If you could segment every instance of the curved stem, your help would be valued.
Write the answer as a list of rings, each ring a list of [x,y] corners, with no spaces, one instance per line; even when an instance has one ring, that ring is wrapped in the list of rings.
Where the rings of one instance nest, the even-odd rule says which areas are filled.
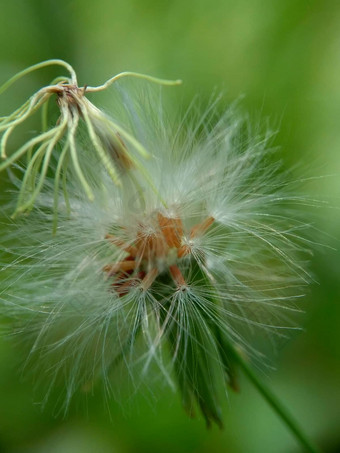
[[[62,170],[65,157],[69,149],[69,143],[70,142],[66,141],[59,158],[57,166],[55,173],[54,186],[54,198],[53,207],[54,205],[53,212],[53,234],[55,234],[57,230],[58,215],[59,195],[59,186],[61,171]]]
[[[72,163],[76,174],[89,200],[92,201],[94,200],[94,195],[88,183],[87,182],[85,177],[80,166],[77,154],[77,150],[75,142],[75,136],[79,120],[79,116],[75,116],[77,117],[71,118],[72,124],[69,131],[68,137],[70,149],[70,154]]]
[[[51,98],[47,98],[46,102],[43,104],[42,109],[42,130],[43,132],[47,130],[48,128],[48,113],[49,99]],[[65,81],[65,77],[58,76],[60,77],[57,77],[51,81],[50,86],[52,86],[64,81]]]
[[[12,217],[13,219],[19,213],[21,208],[23,204],[23,200],[26,193],[26,188],[27,184],[31,185],[34,191],[36,171],[32,177],[32,170],[39,167],[41,159],[41,157],[44,153],[47,146],[48,146],[48,142],[42,144],[36,151],[28,162],[22,183],[21,184],[20,190],[18,198],[16,210]]]
[[[24,104],[25,106],[19,114],[15,117],[12,115],[10,115],[10,118],[16,118],[11,121],[3,121],[0,126],[0,131],[8,129],[8,127],[14,127],[26,120],[30,116],[47,100],[50,95],[51,94],[47,92],[50,87],[46,87],[46,91],[45,89],[40,90],[34,95],[29,99],[29,102]]]
[[[31,98],[30,98],[23,104],[9,115],[4,116],[0,117],[0,126],[5,125],[11,122],[13,118],[19,117],[28,107],[31,101]]]
[[[256,388],[294,435],[295,437],[305,449],[306,452],[313,453],[321,453],[321,450],[317,446],[312,443],[291,414],[265,383],[257,376],[248,362],[235,347],[232,340],[230,340],[224,334],[223,337],[219,336],[218,341],[223,351],[223,355],[227,358],[228,366],[232,362],[240,367],[248,378]],[[201,272],[204,281],[213,294],[215,293],[210,281],[210,278],[203,272]],[[214,303],[219,307],[221,306],[220,299],[215,295],[213,298]]]
[[[98,155],[109,175],[113,181],[117,185],[121,185],[121,182],[117,172],[109,157],[107,153],[103,147],[94,129],[91,121],[87,111],[84,106],[81,110],[85,121],[90,139]]]
[[[58,127],[55,135],[47,144],[47,149],[44,158],[40,175],[39,181],[34,189],[30,199],[26,203],[22,204],[19,208],[20,211],[23,211],[32,207],[42,188],[45,180],[48,168],[53,151],[55,146],[63,135],[67,124],[67,119],[65,118]]]
[[[67,190],[67,174],[68,164],[69,158],[68,160],[69,155],[67,154],[64,160],[65,160],[65,162],[63,166],[62,183],[62,188],[65,202],[66,210],[67,214],[70,215],[71,211],[71,207],[69,198]]]
[[[103,84],[99,86],[95,87],[87,86],[86,88],[86,92],[94,92],[103,91],[116,81],[121,78],[126,77],[131,77],[143,79],[155,83],[162,85],[166,85],[171,86],[175,85],[179,85],[183,82],[180,80],[171,80],[163,79],[151,76],[144,74],[132,72],[123,72],[109,79]]]
[[[248,363],[236,349],[229,342],[228,346],[229,352],[235,361],[243,371],[244,373],[282,420],[303,446],[308,453],[321,453],[321,450],[311,442],[293,417],[281,402],[260,378],[256,374]]]
[[[65,67],[71,75],[72,83],[77,84],[77,79],[76,74],[72,66],[66,62],[60,59],[50,59],[52,60],[47,60],[31,66],[19,72],[12,77],[0,87],[0,94],[7,90],[11,85],[24,76],[38,69],[53,65],[57,65]]]
[[[49,139],[54,133],[56,128],[52,129],[39,135],[40,136],[35,137],[27,142],[14,153],[9,157],[4,162],[0,164],[0,172],[4,170],[17,160],[24,154],[34,146],[40,142],[42,142]]]

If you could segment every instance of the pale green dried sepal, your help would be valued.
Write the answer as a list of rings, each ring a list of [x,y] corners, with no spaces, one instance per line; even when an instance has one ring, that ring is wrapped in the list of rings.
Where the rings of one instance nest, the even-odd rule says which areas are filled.
[[[66,172],[67,168],[67,162],[64,166],[64,161],[68,151],[69,145],[69,141],[67,141],[64,146],[60,155],[55,173],[54,185],[53,210],[53,234],[55,234],[57,229],[58,217],[59,195],[59,189],[60,179],[61,173],[64,167],[64,176]],[[68,210],[69,210],[69,205],[66,187],[63,183],[63,188],[65,188],[64,193],[65,202]]]
[[[67,187],[67,172],[69,160],[69,156],[67,153],[64,160],[65,161],[63,166],[62,173],[62,187],[66,208],[67,212],[69,216],[71,212],[71,207],[68,194]],[[57,215],[57,211],[53,214]]]
[[[25,210],[29,210],[33,207],[34,203],[42,188],[45,179],[52,154],[55,146],[64,134],[66,127],[67,123],[67,119],[65,117],[63,121],[57,128],[57,131],[54,137],[47,143],[45,156],[44,157],[41,171],[39,181],[34,190],[30,199],[25,203],[19,205],[16,212],[24,212]]]
[[[26,111],[15,116],[13,121],[7,121],[9,122],[3,121],[0,125],[0,132],[5,130],[4,134],[1,140],[0,149],[0,156],[3,160],[7,158],[6,149],[6,145],[9,137],[16,127],[22,123],[38,109],[42,105],[46,102],[50,95],[47,94],[42,96],[39,102],[37,102],[34,106],[34,102],[30,103]],[[34,96],[33,102],[38,98],[38,96]]]
[[[18,197],[16,210],[12,217],[14,218],[20,212],[22,207],[24,203],[24,199],[28,185],[30,191],[33,191],[35,186],[36,176],[38,172],[44,152],[48,145],[47,143],[43,143],[36,151],[33,157],[29,160],[20,189],[19,195]]]
[[[90,139],[101,161],[114,183],[121,186],[121,182],[117,172],[108,154],[103,147],[94,129],[87,110],[83,108],[82,112],[88,131]]]
[[[92,190],[87,182],[83,172],[81,169],[78,158],[76,146],[75,141],[75,135],[79,120],[79,117],[74,117],[72,120],[72,125],[70,128],[68,139],[69,140],[70,154],[71,158],[74,168],[76,174],[89,200],[94,201],[94,195]]]

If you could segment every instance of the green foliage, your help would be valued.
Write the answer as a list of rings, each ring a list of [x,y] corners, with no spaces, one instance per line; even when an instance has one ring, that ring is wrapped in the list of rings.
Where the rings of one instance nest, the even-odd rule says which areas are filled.
[[[153,0],[100,0],[95,4],[86,0],[65,1],[19,0],[2,4],[0,17],[1,61],[1,83],[26,66],[56,56],[71,62],[79,74],[82,84],[100,82],[114,73],[131,70],[184,79],[181,95],[171,94],[175,104],[182,95],[187,103],[197,91],[207,98],[213,86],[224,87],[230,100],[246,93],[245,108],[270,117],[270,124],[279,124],[280,131],[276,139],[281,145],[285,162],[310,164],[310,170],[297,171],[297,176],[335,175],[306,182],[306,190],[313,196],[321,197],[337,207],[340,194],[339,179],[339,132],[340,96],[338,48],[340,21],[338,1],[288,0],[257,0],[253,1],[217,0],[210,2],[193,0],[164,2]],[[297,451],[289,435],[251,389],[244,383],[241,396],[230,394],[230,408],[224,407],[226,419],[224,432],[207,432],[181,414],[178,400],[171,394],[161,395],[155,411],[142,398],[126,418],[122,418],[120,409],[112,405],[110,422],[102,405],[89,397],[87,422],[73,410],[66,422],[41,413],[38,405],[32,405],[30,386],[20,380],[15,369],[16,353],[6,344],[1,344],[0,398],[0,449],[5,452],[83,451],[149,452],[155,451],[208,452],[263,453]],[[338,425],[340,356],[339,319],[339,253],[329,248],[314,257],[313,268],[316,281],[308,298],[308,314],[305,319],[306,333],[285,348],[278,366],[280,372],[271,374],[272,386],[312,436],[321,440],[326,451],[335,451],[339,442]],[[41,77],[33,75],[24,82],[18,84],[13,96],[3,96],[0,115],[6,115],[41,86]],[[339,210],[319,209],[317,226],[331,234],[330,245],[338,249]],[[23,129],[20,137],[8,145],[13,149],[40,127],[38,118]],[[11,190],[8,178],[1,172],[0,191]],[[49,69],[42,77],[45,86],[57,75]],[[110,95],[105,100],[97,96],[95,101],[102,106],[110,105]]]

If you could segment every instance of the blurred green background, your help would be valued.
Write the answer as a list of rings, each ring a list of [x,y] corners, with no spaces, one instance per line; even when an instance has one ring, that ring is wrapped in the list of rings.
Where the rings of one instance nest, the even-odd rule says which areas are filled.
[[[323,232],[315,239],[330,247],[319,247],[312,258],[312,271],[316,279],[306,300],[305,331],[284,347],[277,361],[277,371],[269,374],[266,380],[294,414],[307,433],[320,444],[325,452],[340,452],[340,265],[339,248],[340,153],[340,1],[305,0],[112,0],[58,0],[2,0],[0,18],[0,84],[16,72],[34,63],[51,58],[62,58],[71,63],[78,73],[80,84],[99,84],[112,75],[125,70],[137,71],[168,78],[182,78],[184,83],[176,97],[185,107],[197,92],[206,100],[214,89],[224,91],[226,100],[232,101],[245,94],[241,108],[256,118],[267,118],[279,131],[275,139],[287,164],[296,166],[297,177],[323,176],[307,182],[304,187],[312,197],[325,200],[330,205],[315,212],[315,226]],[[66,419],[55,417],[48,411],[41,412],[28,383],[23,382],[16,369],[15,353],[7,343],[0,343],[0,452],[65,453],[120,452],[124,453],[169,452],[292,453],[301,451],[286,428],[246,380],[242,379],[241,394],[229,394],[224,405],[225,429],[221,433],[217,428],[207,431],[201,417],[192,421],[182,412],[179,395],[158,388],[149,397],[138,396],[127,403],[128,411],[114,402],[110,403],[110,417],[101,400],[90,399],[87,411],[72,411]],[[8,113],[38,87],[49,82],[59,71],[45,70],[32,75],[1,96],[0,114]],[[1,173],[0,186],[2,191],[7,183]]]

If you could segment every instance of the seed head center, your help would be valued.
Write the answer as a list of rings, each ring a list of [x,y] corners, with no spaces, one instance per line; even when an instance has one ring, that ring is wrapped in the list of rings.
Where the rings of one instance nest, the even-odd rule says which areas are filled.
[[[141,223],[137,231],[136,238],[132,245],[126,243],[117,236],[109,234],[105,237],[113,244],[127,253],[127,255],[124,260],[105,266],[103,270],[114,279],[112,285],[119,294],[125,293],[140,280],[143,288],[148,289],[160,273],[169,272],[177,287],[186,285],[185,280],[180,270],[177,265],[180,260],[191,253],[191,249],[188,243],[184,230],[182,221],[180,217],[168,217],[159,212],[157,214],[157,220],[154,225],[146,225]],[[199,234],[203,234],[215,220],[211,217],[209,217],[201,223],[191,228],[190,233],[190,238],[192,239]]]

